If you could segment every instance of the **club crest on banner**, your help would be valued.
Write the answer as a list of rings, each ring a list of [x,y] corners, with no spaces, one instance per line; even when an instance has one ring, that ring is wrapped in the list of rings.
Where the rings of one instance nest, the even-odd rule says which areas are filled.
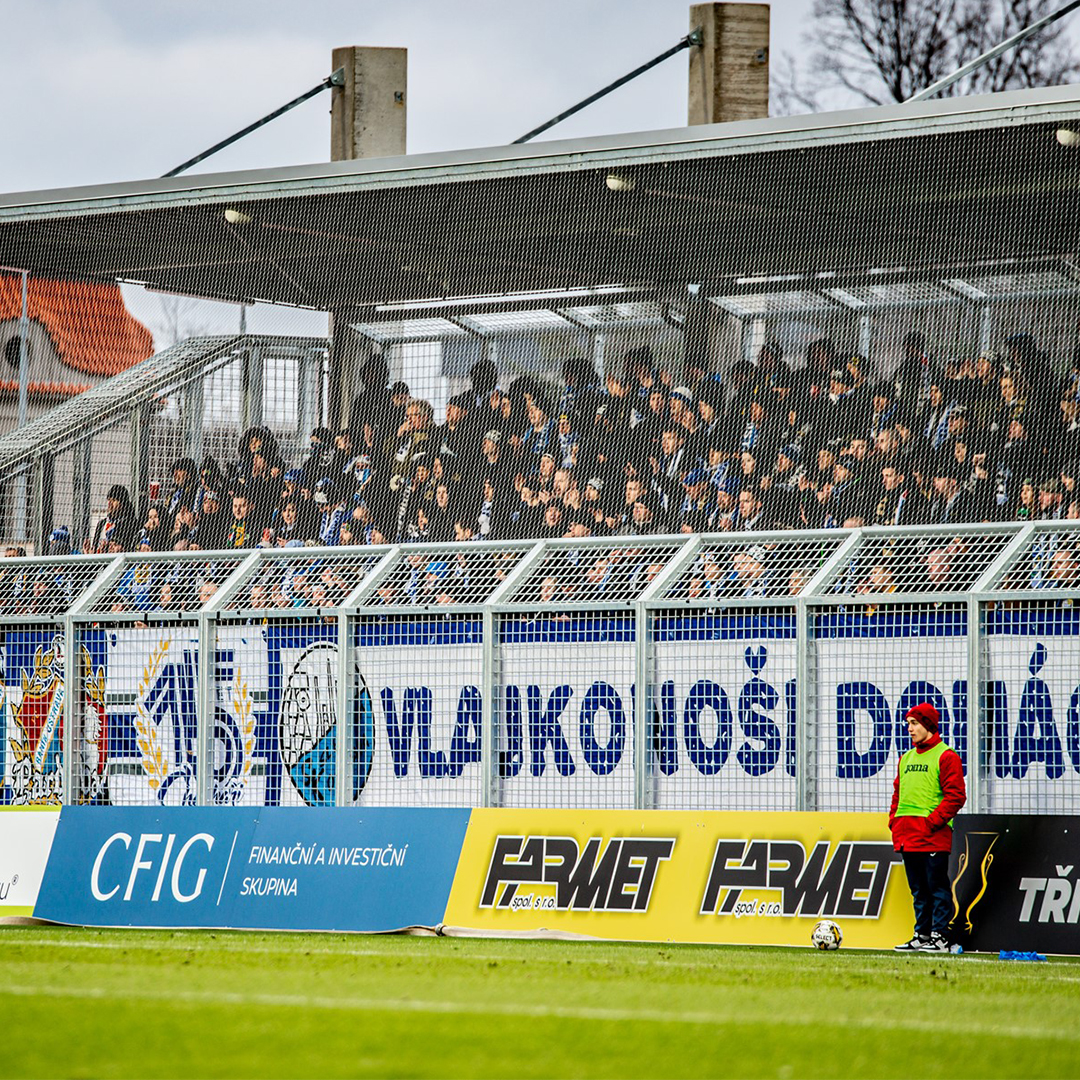
[[[0,685],[0,711],[8,720],[7,737],[12,754],[11,783],[13,805],[56,805],[61,802],[62,788],[60,733],[64,699],[64,644],[62,636],[57,633],[46,648],[40,645],[36,650],[29,676],[24,669],[21,675],[21,694],[17,704],[13,701],[10,687]]]

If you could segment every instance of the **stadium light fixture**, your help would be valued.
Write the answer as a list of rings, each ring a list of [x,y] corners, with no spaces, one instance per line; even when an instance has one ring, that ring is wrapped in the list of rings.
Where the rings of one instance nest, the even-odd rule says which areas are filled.
[[[1061,145],[1067,147],[1073,147],[1080,144],[1080,131],[1066,128],[1058,128],[1055,133],[1056,141]]]
[[[403,314],[435,308],[450,308],[472,307],[495,303],[510,304],[524,302],[549,301],[563,303],[574,300],[587,300],[613,296],[627,292],[630,286],[622,283],[612,283],[597,286],[556,290],[537,290],[497,294],[478,295],[459,297],[431,298],[387,304],[376,305],[374,310],[378,315]]]
[[[608,189],[614,192],[630,192],[634,190],[636,186],[636,182],[633,178],[613,173],[606,175],[605,183]]]
[[[251,223],[252,217],[248,214],[233,208],[227,208],[224,212],[224,218],[230,224],[238,226],[246,225]]]

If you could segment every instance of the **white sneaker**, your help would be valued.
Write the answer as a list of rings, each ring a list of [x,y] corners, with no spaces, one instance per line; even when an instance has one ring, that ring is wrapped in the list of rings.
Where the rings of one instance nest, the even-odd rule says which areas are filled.
[[[925,939],[916,934],[907,942],[895,946],[893,951],[902,952],[913,952],[924,951],[928,943],[928,939]]]
[[[931,934],[930,939],[923,942],[919,947],[921,951],[928,952],[938,952],[947,953],[951,951],[949,944],[942,935],[935,932]]]

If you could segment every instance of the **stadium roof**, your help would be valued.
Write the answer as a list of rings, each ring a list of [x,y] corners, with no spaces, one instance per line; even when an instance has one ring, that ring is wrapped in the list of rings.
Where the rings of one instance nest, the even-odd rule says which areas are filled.
[[[1060,145],[1054,136],[1058,127],[1080,127],[1080,87],[1064,87],[834,113],[491,149],[125,183],[108,186],[0,196],[0,264],[29,267],[35,274],[98,281],[136,281],[167,291],[234,300],[262,300],[328,309],[351,308],[362,318],[401,318],[401,303],[436,308],[445,297],[491,297],[618,285],[645,292],[692,281],[726,295],[876,273],[883,278],[1020,265],[1072,256],[1080,218],[1080,149]],[[615,191],[605,182],[614,172],[625,181]]]

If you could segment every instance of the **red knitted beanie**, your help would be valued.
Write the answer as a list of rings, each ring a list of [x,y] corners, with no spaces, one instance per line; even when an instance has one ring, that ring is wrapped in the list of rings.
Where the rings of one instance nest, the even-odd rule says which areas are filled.
[[[905,715],[905,719],[912,718],[921,724],[930,734],[938,731],[940,717],[938,711],[931,703],[923,702],[909,709]]]

